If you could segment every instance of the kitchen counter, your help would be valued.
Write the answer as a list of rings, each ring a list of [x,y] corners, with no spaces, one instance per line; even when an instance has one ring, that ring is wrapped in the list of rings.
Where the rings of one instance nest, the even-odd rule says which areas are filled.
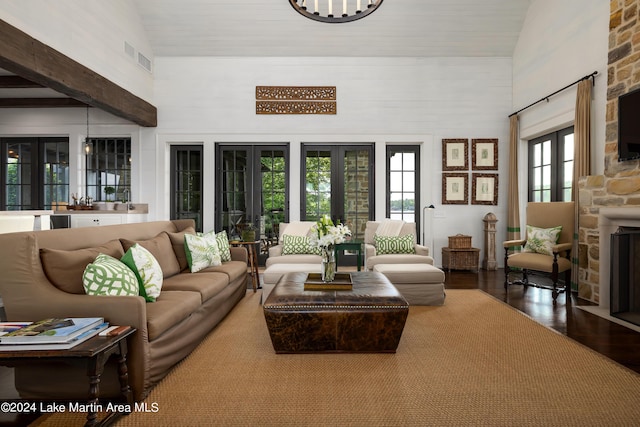
[[[121,215],[124,214],[148,214],[148,204],[142,203],[133,203],[134,209],[127,210],[124,206],[120,207],[118,206],[123,204],[116,205],[116,208],[111,210],[99,209],[93,209],[71,210],[67,209],[63,210],[59,210],[53,211],[53,215],[78,215],[115,214]]]

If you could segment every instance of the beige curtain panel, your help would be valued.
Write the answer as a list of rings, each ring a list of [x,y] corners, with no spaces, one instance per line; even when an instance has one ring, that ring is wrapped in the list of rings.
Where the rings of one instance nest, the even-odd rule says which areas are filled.
[[[518,166],[518,133],[519,129],[518,114],[510,116],[510,138],[509,161],[508,199],[507,226],[507,240],[516,240],[520,239],[520,224],[519,201]]]
[[[590,175],[591,171],[590,167],[591,115],[592,79],[588,78],[578,83],[576,101],[574,131],[574,156],[573,169],[572,200],[578,201],[578,182],[581,177]],[[572,254],[572,282],[571,287],[574,291],[578,291],[579,273],[578,244],[579,216],[579,204],[575,203],[575,225]]]

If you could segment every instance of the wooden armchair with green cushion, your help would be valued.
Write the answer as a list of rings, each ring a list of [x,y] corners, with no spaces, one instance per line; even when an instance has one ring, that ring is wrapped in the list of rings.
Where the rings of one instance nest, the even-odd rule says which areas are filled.
[[[505,253],[505,289],[514,284],[550,289],[555,303],[559,293],[570,293],[571,269],[571,261],[570,256],[573,243],[574,227],[574,202],[531,202],[527,205],[526,216],[526,229],[525,240],[512,240],[503,242]],[[529,271],[538,271],[550,274],[552,286],[533,283],[529,281]],[[509,281],[509,273],[519,269],[522,273],[521,280]],[[559,284],[559,273],[565,273],[564,284]],[[522,252],[508,253],[515,247],[522,248]]]

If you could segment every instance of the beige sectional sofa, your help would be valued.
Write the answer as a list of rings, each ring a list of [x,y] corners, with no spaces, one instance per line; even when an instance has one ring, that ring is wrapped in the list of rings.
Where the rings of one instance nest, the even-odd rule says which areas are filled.
[[[196,273],[189,273],[184,247],[184,233],[195,233],[193,220],[176,220],[121,225],[0,234],[0,292],[9,321],[33,321],[51,317],[103,317],[112,325],[131,325],[138,330],[129,340],[128,366],[130,383],[136,400],[142,400],[154,385],[164,377],[172,367],[189,354],[216,325],[224,318],[247,292],[247,254],[245,248],[231,248],[232,260]],[[87,296],[82,286],[82,272],[100,251],[119,258],[136,241],[148,249],[160,263],[164,278],[161,292],[156,302],[146,302],[141,296]],[[85,367],[38,364],[16,367],[16,385],[23,398],[85,398],[89,387]],[[106,369],[100,385],[100,396],[109,397],[119,394],[115,365]]]

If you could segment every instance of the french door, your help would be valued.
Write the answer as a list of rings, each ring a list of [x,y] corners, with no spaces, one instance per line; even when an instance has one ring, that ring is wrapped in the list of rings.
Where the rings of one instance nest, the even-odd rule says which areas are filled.
[[[366,222],[373,218],[374,192],[373,145],[303,145],[303,158],[301,218],[305,220],[316,221],[325,214],[330,215],[334,222],[339,221],[348,225],[352,232],[354,239],[363,240]]]
[[[268,248],[277,243],[280,223],[288,220],[288,147],[284,145],[237,145],[218,144],[216,151],[216,211],[215,230],[226,230],[231,239],[240,238],[243,230],[249,227],[255,227],[256,238],[259,242],[259,263],[263,264],[268,254]]]
[[[171,219],[194,219],[197,231],[203,231],[202,218],[203,218],[202,205],[202,180],[203,164],[202,145],[171,145],[171,179],[172,185],[171,208]]]

